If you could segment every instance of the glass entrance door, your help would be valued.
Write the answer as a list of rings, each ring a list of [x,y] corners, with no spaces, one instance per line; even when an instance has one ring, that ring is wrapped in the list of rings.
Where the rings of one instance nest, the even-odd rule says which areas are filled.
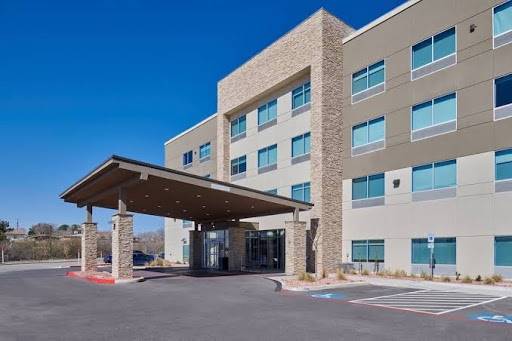
[[[249,231],[246,232],[246,269],[250,270],[275,272],[284,271],[284,258],[285,252],[284,248],[285,242],[284,238],[285,232],[282,228],[275,230]]]
[[[209,231],[204,233],[204,249],[203,268],[214,270],[228,270],[224,268],[227,263],[227,253],[226,249],[228,248],[228,230],[219,230],[215,231]]]

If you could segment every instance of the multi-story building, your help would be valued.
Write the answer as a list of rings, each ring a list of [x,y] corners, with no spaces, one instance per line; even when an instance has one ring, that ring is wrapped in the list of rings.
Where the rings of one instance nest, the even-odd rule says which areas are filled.
[[[218,83],[218,113],[166,143],[166,166],[310,202],[315,206],[300,217],[308,222],[311,262],[317,271],[331,271],[345,261],[372,270],[404,270],[411,273],[429,272],[429,264],[434,258],[438,274],[490,275],[497,272],[512,278],[512,120],[512,1],[488,0],[411,0],[357,31],[322,9],[255,56]],[[166,224],[166,254],[172,259],[182,261],[190,224],[168,220]],[[259,230],[279,230],[290,217],[285,215],[253,219]],[[200,162],[208,154],[208,161]]]

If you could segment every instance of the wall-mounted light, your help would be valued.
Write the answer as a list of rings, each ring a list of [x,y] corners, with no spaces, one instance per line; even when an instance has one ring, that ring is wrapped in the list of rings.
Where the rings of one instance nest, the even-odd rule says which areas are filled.
[[[393,186],[394,188],[398,188],[400,185],[400,179],[394,179],[393,182]]]
[[[477,25],[475,24],[470,24],[470,28],[469,29],[470,33],[476,32],[475,31],[477,27]]]

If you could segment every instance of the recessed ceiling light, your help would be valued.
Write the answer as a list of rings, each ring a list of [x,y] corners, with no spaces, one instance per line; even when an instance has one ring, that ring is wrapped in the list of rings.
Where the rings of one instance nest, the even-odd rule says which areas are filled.
[[[254,209],[256,207],[253,205],[252,204],[251,209]]]
[[[230,202],[227,200],[225,200],[225,203],[228,204]]]
[[[227,213],[228,211],[228,213],[232,211],[228,210],[226,210]]]
[[[187,210],[185,209],[183,209],[183,212],[187,212]]]
[[[130,204],[131,203],[135,202],[133,200],[129,200]]]
[[[206,213],[207,216],[210,216],[210,213]]]
[[[167,215],[170,216],[171,215],[168,211]]]
[[[165,191],[169,191],[169,188],[165,187],[164,190]]]
[[[177,203],[175,204],[180,204],[180,201],[178,200],[174,201]]]
[[[161,208],[161,205],[157,205],[157,208]]]
[[[146,212],[146,209],[142,209],[143,212]]]
[[[201,195],[199,194],[196,195],[197,198],[201,198]]]
[[[149,198],[149,194],[146,194],[145,197],[148,198]]]
[[[207,207],[204,205],[201,207],[204,209]]]

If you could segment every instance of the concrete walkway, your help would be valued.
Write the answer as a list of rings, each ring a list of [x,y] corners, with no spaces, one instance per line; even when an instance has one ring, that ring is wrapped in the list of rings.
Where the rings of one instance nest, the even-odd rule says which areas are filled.
[[[512,297],[512,288],[488,285],[463,284],[461,283],[449,283],[425,281],[420,281],[404,279],[394,279],[368,276],[348,275],[346,277],[356,281],[362,281],[366,283],[378,286],[407,288],[437,290],[452,291],[477,294],[488,295],[503,296]]]

